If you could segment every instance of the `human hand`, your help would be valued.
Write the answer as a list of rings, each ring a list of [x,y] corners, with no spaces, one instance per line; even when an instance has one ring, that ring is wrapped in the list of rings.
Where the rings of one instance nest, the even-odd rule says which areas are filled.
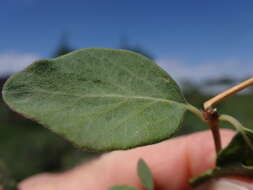
[[[156,189],[161,190],[183,190],[190,189],[188,182],[189,178],[196,176],[208,169],[213,168],[215,163],[215,152],[212,138],[209,131],[205,131],[186,136],[179,137],[156,144],[146,146],[124,151],[116,151],[105,154],[100,158],[63,173],[57,174],[42,174],[26,179],[18,185],[21,190],[101,190],[105,190],[114,185],[125,184],[142,189],[136,170],[136,167],[139,157],[145,160],[152,171]],[[228,144],[234,133],[229,130],[221,130],[222,141],[224,145]]]

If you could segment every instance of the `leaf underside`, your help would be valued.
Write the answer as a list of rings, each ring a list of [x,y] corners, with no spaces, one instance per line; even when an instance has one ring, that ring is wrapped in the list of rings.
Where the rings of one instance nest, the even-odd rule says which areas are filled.
[[[16,74],[10,78],[4,86],[3,93],[4,100],[12,109],[28,118],[35,120],[55,132],[65,137],[81,148],[100,151],[119,149],[126,149],[142,145],[154,143],[169,138],[176,130],[180,126],[185,110],[185,100],[180,91],[177,85],[171,77],[151,60],[141,55],[129,51],[99,48],[93,48],[89,49],[82,49],[54,59],[41,60],[36,62],[23,71]]]

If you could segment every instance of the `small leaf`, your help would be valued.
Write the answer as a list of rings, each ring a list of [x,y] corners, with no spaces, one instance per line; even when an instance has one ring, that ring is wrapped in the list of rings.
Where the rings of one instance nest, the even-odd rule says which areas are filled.
[[[253,177],[253,152],[251,146],[250,148],[250,144],[253,144],[253,132],[249,129],[243,129],[243,135],[241,132],[236,134],[231,141],[228,146],[221,151],[218,155],[216,161],[216,168],[212,170],[210,170],[201,175],[190,180],[190,182],[192,186],[196,186],[205,182],[211,179],[220,177],[229,176],[238,176]],[[245,136],[246,134],[246,138],[245,140]]]
[[[124,149],[158,142],[168,138],[175,133],[182,121],[186,109],[185,106],[186,102],[177,85],[171,77],[151,60],[141,55],[129,51],[98,48],[93,48],[89,49],[82,49],[54,59],[48,59],[35,62],[25,70],[16,74],[10,78],[4,86],[3,91],[3,96],[5,101],[12,109],[28,118],[35,120],[55,132],[64,136],[69,140],[83,148],[92,150],[101,151],[119,149]]]
[[[140,159],[138,162],[138,174],[144,187],[148,190],[152,190],[154,189],[154,185],[151,171],[147,165],[144,160]]]
[[[115,186],[108,189],[109,190],[139,190],[137,189],[132,187],[126,186],[122,186],[124,185],[120,186]]]
[[[244,165],[247,166],[253,166],[253,152],[249,145],[241,133],[237,133],[233,138],[227,147],[221,151],[218,155],[217,159],[216,164],[218,167],[223,167],[225,166],[239,163]],[[253,132],[250,130],[244,130],[244,136],[245,134],[251,143],[253,143]]]
[[[240,176],[249,177],[253,177],[253,167],[250,167],[238,164],[239,165],[234,165],[228,166],[221,168],[218,167],[212,170],[210,170],[195,178],[190,179],[190,182],[193,187],[197,187],[196,186],[204,183],[211,179],[228,176]]]

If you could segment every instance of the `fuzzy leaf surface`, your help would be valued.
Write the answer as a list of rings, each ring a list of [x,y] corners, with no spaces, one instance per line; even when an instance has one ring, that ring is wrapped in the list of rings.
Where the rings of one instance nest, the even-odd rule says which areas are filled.
[[[147,165],[144,160],[140,159],[138,162],[138,174],[140,178],[142,183],[146,190],[152,190],[154,189],[154,185],[151,171]]]
[[[23,71],[16,74],[9,79],[5,85],[3,91],[3,96],[5,101],[12,109],[28,118],[32,119],[47,127],[56,133],[64,136],[75,144],[82,148],[98,151],[102,151],[118,149],[126,149],[142,145],[158,142],[168,138],[179,128],[185,112],[185,100],[180,91],[177,85],[171,77],[151,60],[141,55],[129,51],[100,48],[92,48],[90,49],[82,49],[54,59],[41,60],[36,62]]]

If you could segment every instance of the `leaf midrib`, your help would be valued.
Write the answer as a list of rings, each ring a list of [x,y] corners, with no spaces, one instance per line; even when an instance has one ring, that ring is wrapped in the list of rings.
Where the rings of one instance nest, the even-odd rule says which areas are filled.
[[[115,98],[128,99],[132,99],[147,100],[156,101],[165,103],[169,103],[178,104],[184,106],[185,106],[185,103],[178,102],[173,100],[164,99],[155,97],[141,96],[136,96],[132,95],[130,96],[115,94],[106,94],[100,95],[90,94],[86,95],[70,94],[64,93],[60,91],[51,91],[43,89],[38,89],[34,90],[30,90],[32,91],[36,93],[36,92],[43,93],[51,94],[56,95],[62,95],[72,97],[77,97],[81,99],[90,98]]]

